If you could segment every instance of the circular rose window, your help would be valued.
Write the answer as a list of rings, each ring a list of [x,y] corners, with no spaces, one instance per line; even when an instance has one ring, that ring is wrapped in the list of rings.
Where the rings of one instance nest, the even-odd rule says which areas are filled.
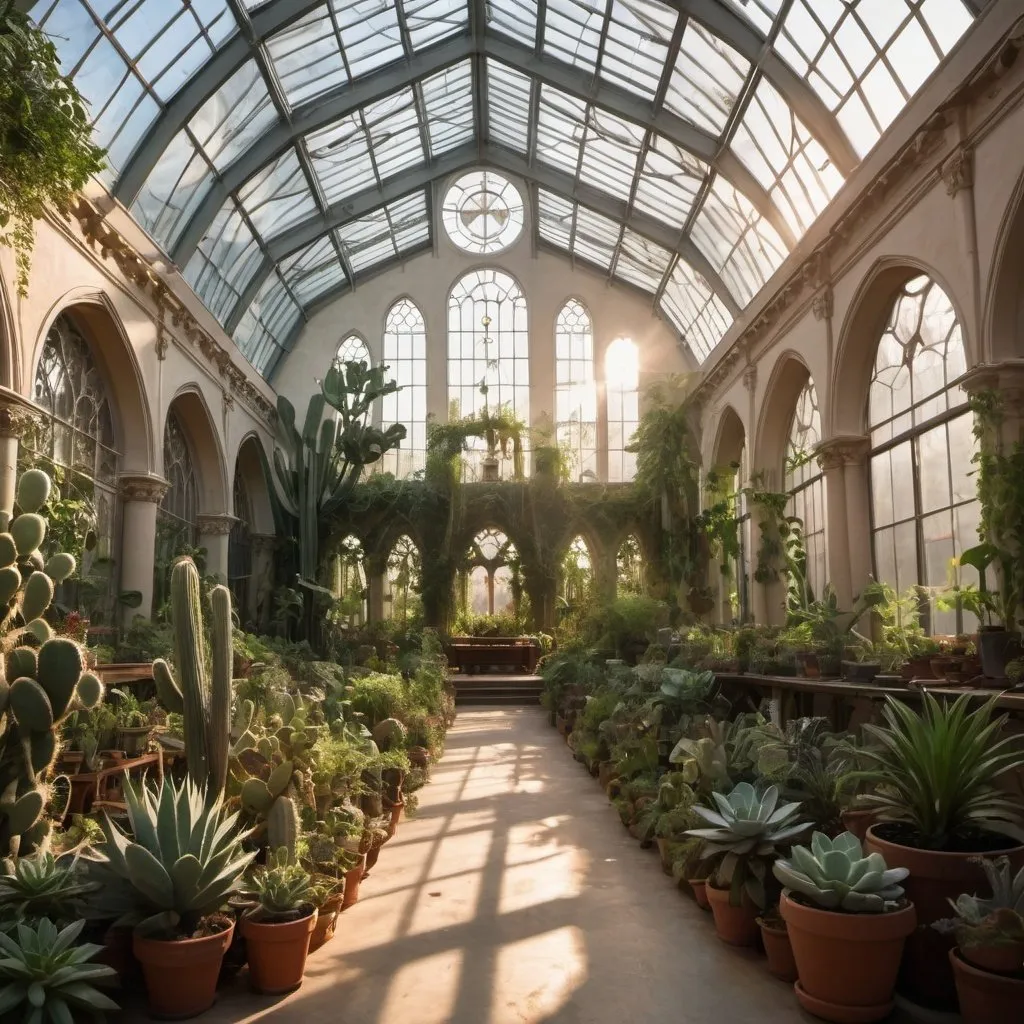
[[[516,187],[504,177],[492,171],[482,170],[463,175],[450,187],[445,197],[442,210],[444,226],[452,242],[463,251],[474,254],[492,254],[508,247],[518,238],[524,224],[524,211],[522,198]]]

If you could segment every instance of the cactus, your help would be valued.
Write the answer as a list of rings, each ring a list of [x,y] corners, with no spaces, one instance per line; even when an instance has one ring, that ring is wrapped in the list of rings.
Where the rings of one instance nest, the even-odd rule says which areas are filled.
[[[206,645],[202,612],[199,574],[191,558],[185,557],[175,563],[171,576],[171,594],[175,657],[180,681],[176,680],[168,664],[160,658],[154,663],[153,670],[159,698],[167,710],[183,715],[188,774],[194,785],[205,790],[210,801],[223,798],[227,778],[231,724],[232,680],[232,631],[230,590],[222,586],[214,587],[211,596],[213,630],[211,672],[208,680]]]
[[[300,828],[298,812],[294,800],[286,795],[275,800],[267,816],[267,834],[270,850],[287,849],[290,863],[295,861],[296,846]]]

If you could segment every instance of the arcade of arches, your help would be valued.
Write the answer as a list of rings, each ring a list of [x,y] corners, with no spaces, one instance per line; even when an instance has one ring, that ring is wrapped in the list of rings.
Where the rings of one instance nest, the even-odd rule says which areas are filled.
[[[742,494],[751,480],[787,495],[786,512],[801,523],[808,591],[832,585],[844,605],[871,579],[938,589],[978,532],[970,393],[992,387],[1017,403],[1024,386],[1024,159],[1024,62],[1017,60],[1019,6],[1010,1],[937,4],[959,12],[940,29],[910,0],[907,14],[931,39],[914,76],[895,76],[885,104],[865,86],[823,87],[787,21],[774,64],[747,60],[724,44],[738,82],[749,72],[754,98],[735,118],[677,72],[649,93],[660,113],[652,122],[602,70],[590,101],[571,96],[567,74],[536,80],[489,56],[490,124],[455,104],[444,145],[431,121],[421,132],[435,152],[385,171],[390,154],[378,152],[351,215],[343,213],[348,165],[334,157],[328,123],[298,145],[302,174],[290,144],[273,164],[253,93],[232,94],[252,128],[205,107],[173,135],[174,105],[113,135],[106,114],[96,122],[110,162],[67,220],[55,211],[40,222],[27,294],[18,295],[13,254],[0,249],[0,505],[10,509],[17,464],[50,466],[64,499],[81,498],[91,515],[85,564],[94,616],[115,625],[161,612],[168,560],[181,551],[200,553],[207,572],[231,584],[242,621],[268,628],[291,539],[268,479],[279,394],[302,410],[333,358],[383,364],[400,387],[366,414],[375,426],[405,425],[407,439],[372,469],[407,482],[428,471],[428,425],[502,412],[529,436],[521,467],[501,458],[492,484],[485,436],[468,439],[460,478],[462,489],[523,485],[540,474],[540,448],[558,446],[567,492],[607,495],[622,506],[610,523],[595,498],[568,505],[567,521],[545,525],[544,583],[526,514],[511,519],[484,502],[460,522],[459,550],[448,568],[458,614],[493,617],[531,606],[537,626],[590,594],[645,593],[659,586],[657,515],[620,504],[638,468],[630,440],[647,407],[646,386],[669,374],[690,374],[694,460],[702,475],[729,465],[741,535],[729,580],[710,567],[711,618],[778,623],[785,611],[775,582],[757,579],[758,512]],[[432,523],[381,517],[343,521],[330,537],[323,579],[350,625],[421,614]],[[930,599],[924,615],[933,632],[958,633],[973,624],[965,609]],[[754,34],[767,30],[773,4],[723,5]],[[283,97],[304,112],[323,85],[284,78]],[[533,89],[541,124],[519,135],[518,102]],[[896,68],[897,46],[876,36],[873,63]],[[63,25],[61,4],[35,5],[43,24]],[[695,20],[682,49],[715,36]],[[578,132],[571,161],[557,137]],[[516,33],[496,16],[496,39]],[[69,56],[72,78],[86,72]]]

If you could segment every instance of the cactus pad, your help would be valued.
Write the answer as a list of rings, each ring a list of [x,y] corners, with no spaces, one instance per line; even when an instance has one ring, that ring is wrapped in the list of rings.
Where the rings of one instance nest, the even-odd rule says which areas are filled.
[[[287,849],[289,862],[294,861],[299,829],[299,820],[295,802],[289,797],[281,797],[274,801],[267,818],[267,832],[270,850]]]
[[[60,552],[51,556],[45,565],[44,571],[55,583],[59,583],[70,577],[76,571],[77,565],[75,558],[70,553]]]
[[[75,695],[75,691],[83,670],[83,662],[81,649],[75,641],[65,638],[52,638],[42,645],[39,652],[36,678],[45,691],[50,700],[54,716],[58,720],[63,717]]]
[[[19,556],[27,556],[39,549],[45,538],[47,527],[47,521],[40,515],[33,513],[25,513],[17,517],[11,525],[10,532],[14,540]]]
[[[77,698],[82,707],[88,710],[95,708],[103,700],[104,692],[104,685],[94,673],[88,672],[82,675],[77,683],[76,694]]]
[[[21,835],[29,831],[40,817],[44,806],[44,796],[42,790],[37,788],[27,792],[14,802],[9,804],[0,805],[0,812],[6,816],[8,829],[12,835]]]
[[[57,751],[57,738],[55,732],[51,730],[46,732],[34,733],[23,740],[27,765],[31,774],[38,775],[46,770],[54,761]]]
[[[0,566],[7,567],[13,566],[17,560],[17,548],[13,537],[7,531],[0,534]]]
[[[0,605],[7,605],[17,592],[22,582],[22,577],[18,568],[12,565],[0,568]]]
[[[9,698],[9,707],[19,727],[28,732],[44,733],[51,729],[54,721],[53,710],[49,699],[44,689],[32,678],[22,677],[15,680],[10,689]]]
[[[262,814],[268,811],[274,799],[266,783],[257,778],[250,778],[241,786],[240,797],[243,809],[250,814]]]
[[[282,795],[290,784],[294,768],[292,761],[286,761],[275,767],[266,783],[272,797],[276,798]]]
[[[50,494],[52,485],[49,476],[41,470],[31,469],[22,474],[17,484],[17,505],[22,512],[35,513],[46,504]]]
[[[13,679],[23,676],[37,678],[37,655],[35,649],[28,647],[18,647],[7,656],[6,671],[7,677]]]
[[[26,623],[39,618],[49,606],[53,597],[53,581],[43,572],[37,571],[32,573],[25,585],[23,596],[22,613]]]

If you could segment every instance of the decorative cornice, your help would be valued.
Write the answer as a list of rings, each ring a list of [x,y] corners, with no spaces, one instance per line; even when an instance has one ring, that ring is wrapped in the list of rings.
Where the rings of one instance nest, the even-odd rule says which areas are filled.
[[[101,258],[114,260],[127,280],[149,297],[155,305],[156,351],[159,359],[165,359],[169,342],[168,317],[172,328],[211,364],[233,394],[237,395],[262,419],[272,428],[276,420],[276,412],[273,405],[253,383],[242,369],[235,365],[229,352],[213,338],[136,249],[120,234],[108,226],[102,214],[85,197],[79,197],[76,205],[65,211],[66,219],[76,219],[89,246],[94,249],[98,246]]]
[[[123,474],[119,479],[119,489],[124,501],[129,502],[147,502],[160,504],[170,485],[168,481],[158,476],[145,474]]]
[[[748,392],[754,392],[756,388],[758,373],[756,363],[751,363],[745,369],[743,375],[743,380],[744,386]]]
[[[855,465],[863,462],[870,448],[870,441],[868,437],[855,435],[841,435],[821,441],[814,449],[814,455],[821,469],[825,471],[847,465]]]
[[[974,176],[974,170],[973,149],[969,146],[960,146],[954,152],[943,164],[940,171],[941,177],[945,184],[947,193],[950,197],[954,197],[961,191],[973,188]]]
[[[0,437],[22,439],[38,424],[41,418],[41,412],[18,396],[5,393],[0,395]]]
[[[834,312],[834,295],[832,287],[829,283],[812,299],[812,308],[813,314],[818,321],[826,320],[831,320]]]
[[[229,535],[238,521],[237,517],[226,513],[216,513],[214,514],[201,514],[197,516],[196,524],[200,535]]]
[[[977,365],[969,370],[954,382],[970,395],[983,391],[995,391],[1013,403],[1024,403],[1024,359],[1014,359],[996,363],[985,363]]]

